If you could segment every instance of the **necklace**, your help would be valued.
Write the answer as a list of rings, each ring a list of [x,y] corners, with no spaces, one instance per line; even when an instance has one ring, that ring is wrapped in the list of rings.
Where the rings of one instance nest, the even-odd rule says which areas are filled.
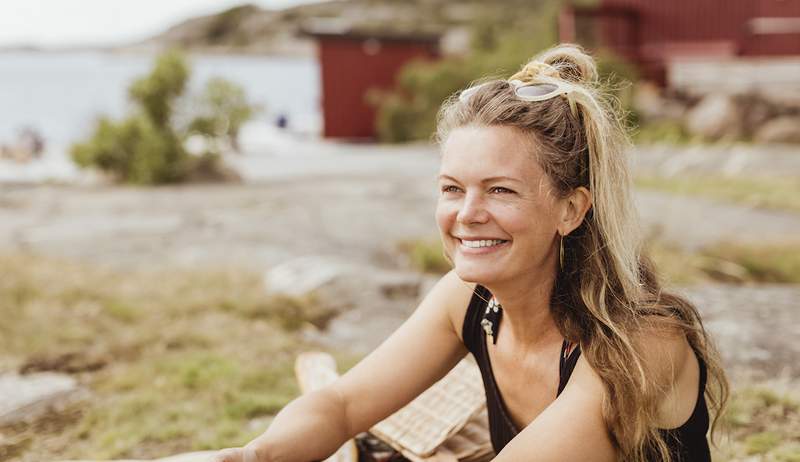
[[[481,324],[487,336],[489,336],[493,344],[496,344],[500,321],[503,312],[501,306],[493,296],[487,305]]]

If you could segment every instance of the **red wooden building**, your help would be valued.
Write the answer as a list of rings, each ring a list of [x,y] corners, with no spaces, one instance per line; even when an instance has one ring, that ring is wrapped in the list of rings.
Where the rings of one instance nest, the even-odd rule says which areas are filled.
[[[637,64],[644,76],[665,84],[666,67],[671,59],[689,57],[775,56],[800,55],[800,0],[598,0],[596,6],[587,7],[567,6],[562,10],[559,20],[560,41],[581,43],[590,48],[606,47]]]
[[[376,138],[375,121],[375,109],[366,102],[366,95],[369,89],[388,89],[394,87],[396,75],[403,65],[414,59],[437,59],[439,55],[439,36],[435,34],[405,34],[389,32],[366,32],[349,29],[337,30],[318,26],[305,28],[304,33],[317,39],[318,58],[321,71],[322,93],[323,132],[325,138],[336,138],[369,140]]]

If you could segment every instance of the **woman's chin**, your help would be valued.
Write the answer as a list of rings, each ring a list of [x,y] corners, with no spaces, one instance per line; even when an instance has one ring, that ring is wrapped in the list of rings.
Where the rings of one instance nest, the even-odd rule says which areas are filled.
[[[480,267],[478,265],[468,264],[460,264],[456,262],[454,267],[454,271],[462,281],[484,285],[491,282],[499,279],[499,274],[490,268]]]

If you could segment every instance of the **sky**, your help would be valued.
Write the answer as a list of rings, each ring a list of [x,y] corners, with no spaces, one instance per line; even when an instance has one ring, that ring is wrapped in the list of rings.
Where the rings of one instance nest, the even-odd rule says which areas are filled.
[[[211,13],[245,3],[252,3],[268,9],[279,9],[303,3],[311,3],[316,0],[0,0],[0,46],[30,45],[48,47],[122,44],[145,38],[160,32],[172,25],[190,17]]]

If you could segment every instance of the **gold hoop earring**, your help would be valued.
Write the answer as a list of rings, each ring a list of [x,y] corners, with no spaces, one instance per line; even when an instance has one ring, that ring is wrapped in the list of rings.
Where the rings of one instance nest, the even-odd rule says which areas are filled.
[[[559,262],[559,269],[563,271],[564,265],[564,252],[563,241],[564,237],[565,236],[561,235],[560,240]]]

